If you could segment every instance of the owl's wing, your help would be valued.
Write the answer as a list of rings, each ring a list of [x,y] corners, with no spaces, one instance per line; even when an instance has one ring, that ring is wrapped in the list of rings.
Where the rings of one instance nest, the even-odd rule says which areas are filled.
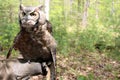
[[[56,67],[56,48],[52,48],[51,50],[52,60],[53,58],[54,67]]]
[[[11,53],[13,49],[15,44],[16,44],[17,40],[21,34],[21,31],[20,31],[15,38],[12,46],[10,47],[6,57],[7,60],[11,55]]]
[[[56,80],[56,47],[52,47],[51,49],[50,47],[50,51],[52,56],[53,61],[50,66],[50,70],[51,80]]]
[[[47,24],[47,28],[48,32],[52,35],[52,23],[51,25],[50,21],[46,20]]]

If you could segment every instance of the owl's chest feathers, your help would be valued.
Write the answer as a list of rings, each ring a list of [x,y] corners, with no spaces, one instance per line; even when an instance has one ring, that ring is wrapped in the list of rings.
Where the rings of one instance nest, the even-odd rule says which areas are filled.
[[[47,32],[49,31],[41,31],[41,29],[38,30],[30,33],[29,33],[25,31],[23,31],[19,34],[21,35],[17,37],[17,40],[15,44],[15,48],[21,51],[24,51],[29,50],[27,51],[32,50],[37,51],[37,49],[41,49],[41,51],[47,48],[50,42],[50,38],[49,40],[50,36],[48,35],[51,35]]]
[[[45,46],[49,43],[46,43],[50,40],[46,39],[47,34],[46,36],[46,31],[43,31],[39,30],[37,31],[36,31],[30,34],[31,39],[36,42],[36,43],[42,45],[40,46],[47,47]]]
[[[19,36],[18,36],[14,46],[14,49],[19,50],[22,55],[26,58],[28,59],[33,58],[40,57],[44,59],[49,59],[51,56],[51,54],[47,45],[49,41],[48,42],[48,38],[47,40],[45,36],[46,34],[46,32],[42,32],[40,31],[32,33],[24,32],[25,31],[21,32]]]
[[[41,45],[41,46],[45,46],[49,44],[50,40],[50,36],[51,38],[50,34],[51,35],[46,28],[47,24],[43,24],[45,25],[41,25],[38,27],[33,28],[28,30],[28,28],[27,31],[24,32],[26,32],[28,36],[25,36],[25,38],[26,38],[33,41],[34,42]],[[24,35],[23,33],[22,37]],[[28,34],[27,32],[28,31]],[[28,41],[27,40],[27,42],[28,42]]]

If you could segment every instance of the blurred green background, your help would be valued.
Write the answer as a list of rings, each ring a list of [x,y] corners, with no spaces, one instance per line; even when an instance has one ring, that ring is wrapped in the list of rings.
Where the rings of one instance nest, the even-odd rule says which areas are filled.
[[[118,0],[52,0],[48,3],[50,3],[50,22],[52,23],[53,27],[53,34],[58,44],[58,53],[62,54],[67,55],[70,53],[80,53],[81,50],[94,51],[111,51],[111,50],[116,52],[118,56],[119,52],[120,44],[119,45],[120,37],[120,29],[119,31],[120,25],[120,1]],[[18,16],[19,6],[20,3],[19,0],[0,0],[0,44],[2,52],[5,54],[8,49],[11,45],[13,41],[14,37],[15,37],[19,30]],[[24,5],[30,5],[37,6],[41,4],[45,5],[45,1],[43,0],[24,0],[22,1]]]
[[[120,63],[118,62],[120,59],[120,0],[50,0],[49,4],[50,4],[49,8],[50,10],[49,15],[49,19],[52,24],[53,30],[53,36],[54,36],[56,40],[58,45],[57,50],[57,59],[58,69],[57,67],[58,76],[59,80],[119,80],[120,78]],[[0,54],[2,55],[6,55],[10,46],[11,46],[15,37],[19,31],[20,29],[18,20],[19,4],[20,4],[19,0],[0,0]],[[44,5],[46,0],[23,0],[22,3],[27,6],[29,5],[36,6],[40,5]],[[15,55],[19,52],[13,50],[13,55]]]

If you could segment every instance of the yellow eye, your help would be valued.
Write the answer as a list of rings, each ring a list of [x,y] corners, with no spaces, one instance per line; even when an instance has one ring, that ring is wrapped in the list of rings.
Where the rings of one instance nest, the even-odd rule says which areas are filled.
[[[36,16],[36,14],[37,13],[33,12],[29,14],[32,16]]]

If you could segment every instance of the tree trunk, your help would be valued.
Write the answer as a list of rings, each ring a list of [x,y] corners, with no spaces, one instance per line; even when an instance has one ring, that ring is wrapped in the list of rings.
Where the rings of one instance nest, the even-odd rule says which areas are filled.
[[[99,13],[98,8],[98,2],[99,4],[98,0],[96,0],[95,5],[96,15],[95,16],[97,21],[98,19],[98,11]]]
[[[113,16],[115,12],[114,5],[114,0],[112,0],[112,9],[111,12]]]
[[[39,0],[39,3],[42,4],[43,0]]]
[[[73,0],[70,0],[70,6],[69,4],[70,8],[70,12],[72,15],[72,10]]]
[[[80,5],[81,7],[81,0],[78,0],[78,12],[82,11],[81,10]]]
[[[49,14],[50,4],[50,0],[45,0],[45,12],[47,20],[49,20]]]
[[[9,16],[10,22],[13,22],[13,9],[12,5],[10,5],[9,10]]]
[[[81,20],[80,22],[81,16],[81,2],[83,1],[79,0],[77,2],[77,28],[78,28],[79,28],[80,24]],[[76,29],[78,30],[79,30],[79,29]]]
[[[67,1],[69,0],[64,0],[63,9],[64,7],[64,26],[66,26],[67,21],[66,23],[67,19],[67,16],[68,12],[67,7],[68,9],[68,2]]]
[[[88,10],[89,4],[89,0],[86,0],[84,3],[84,10],[82,20],[82,26],[85,27],[87,26],[87,22]]]

